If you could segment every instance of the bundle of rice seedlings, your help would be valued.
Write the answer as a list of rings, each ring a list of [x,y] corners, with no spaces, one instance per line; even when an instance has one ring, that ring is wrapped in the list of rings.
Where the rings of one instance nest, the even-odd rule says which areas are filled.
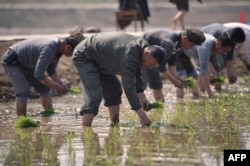
[[[148,108],[147,109],[145,105],[144,104],[144,108],[146,111],[150,111],[152,109],[156,109],[156,110],[165,108],[164,107],[164,103],[162,102],[156,101],[158,102],[156,102],[149,104]]]
[[[49,108],[47,109],[46,109],[39,114],[42,114],[44,116],[49,116],[53,114],[55,114],[54,108]]]
[[[185,89],[186,88],[194,88],[196,85],[196,81],[193,77],[189,77],[187,78],[183,81]]]
[[[81,92],[80,89],[71,87],[68,91],[70,94],[79,94]]]
[[[218,76],[216,79],[217,82],[223,84],[225,83],[225,77],[223,76]]]
[[[153,102],[155,103],[151,103],[149,106],[150,109],[163,109],[164,107],[164,103],[162,102]]]
[[[217,77],[211,77],[210,82],[212,84],[218,83],[223,84],[225,83],[225,77],[223,76],[219,76]]]
[[[21,116],[17,118],[15,122],[15,127],[18,128],[26,128],[33,127],[37,127],[39,126],[39,122],[38,121],[34,121],[33,119],[23,116]]]

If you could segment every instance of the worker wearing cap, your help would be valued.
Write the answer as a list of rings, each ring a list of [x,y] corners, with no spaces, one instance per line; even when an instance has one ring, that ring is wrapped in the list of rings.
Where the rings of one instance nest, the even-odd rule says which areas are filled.
[[[174,52],[178,52],[183,49],[188,49],[192,48],[196,45],[200,45],[204,42],[205,38],[204,34],[199,30],[195,28],[186,28],[185,30],[179,33],[177,33],[171,30],[167,29],[154,29],[146,32],[141,36],[152,45],[157,45],[161,46],[165,49],[166,53],[170,58],[157,68],[143,70],[143,76],[144,88],[146,88],[146,83],[148,82],[150,88],[153,89],[153,92],[155,100],[160,101],[164,101],[164,96],[162,90],[162,81],[160,77],[160,73],[165,77],[169,79],[176,87],[182,88],[183,86],[183,82],[178,78],[178,74],[177,74],[175,65],[176,63],[176,56],[171,56]],[[168,64],[168,71],[166,65],[166,64]]]
[[[44,109],[49,109],[53,108],[52,103],[51,93],[51,89],[55,89],[58,93],[63,94],[67,93],[67,89],[57,74],[56,69],[59,60],[63,54],[68,57],[72,56],[74,47],[84,38],[82,34],[77,32],[73,32],[70,36],[61,39],[57,38],[41,38],[29,39],[18,42],[11,46],[9,48],[4,55],[2,60],[2,64],[5,71],[8,75],[13,86],[16,98],[16,111],[18,116],[26,116],[27,108],[27,103],[29,96],[30,85],[35,88],[36,92],[40,94],[41,103]]]
[[[82,116],[82,126],[91,126],[94,118],[99,113],[99,106],[103,96],[104,100],[104,105],[108,108],[110,116],[111,125],[119,124],[119,106],[121,103],[122,88],[116,75],[121,75],[121,81],[125,93],[132,110],[135,110],[140,120],[141,126],[148,126],[151,124],[151,120],[147,116],[142,106],[143,103],[147,106],[150,104],[145,95],[144,92],[140,73],[142,68],[152,68],[164,62],[166,58],[165,50],[161,47],[157,46],[150,46],[144,39],[121,32],[115,32],[111,33],[106,32],[93,35],[87,38],[78,45],[74,51],[72,60],[77,70],[81,80],[83,89],[83,104],[80,113]]]

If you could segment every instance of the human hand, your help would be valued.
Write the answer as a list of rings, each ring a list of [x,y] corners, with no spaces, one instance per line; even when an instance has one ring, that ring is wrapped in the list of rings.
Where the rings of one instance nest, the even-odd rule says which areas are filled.
[[[147,99],[144,92],[140,92],[142,93],[138,93],[138,96],[140,101],[142,105],[144,110],[147,110],[150,104],[150,103]]]
[[[150,106],[151,103],[146,99],[143,101],[141,101],[142,105],[143,105],[143,109],[146,111],[149,111],[151,109]]]
[[[140,120],[141,127],[145,127],[150,126],[151,122],[151,121],[148,117],[145,112],[142,108],[141,108],[136,111],[136,112]]]
[[[155,101],[157,102],[150,103],[147,107],[148,108],[144,108],[145,111],[149,111],[153,109],[164,109],[164,103],[159,101]]]
[[[179,78],[175,80],[174,83],[175,87],[179,88],[183,88],[184,84],[183,83],[184,81],[180,78]]]
[[[56,91],[60,94],[66,94],[68,92],[68,88],[64,85],[58,84],[55,89],[56,89]]]

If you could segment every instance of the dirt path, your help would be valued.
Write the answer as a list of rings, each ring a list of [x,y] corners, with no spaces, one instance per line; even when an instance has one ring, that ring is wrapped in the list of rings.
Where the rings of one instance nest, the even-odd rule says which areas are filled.
[[[30,5],[26,4],[20,4],[16,5],[12,4],[0,4],[0,35],[21,34],[41,34],[66,33],[71,28],[77,25],[85,28],[91,26],[97,27],[104,31],[116,31],[115,15],[114,13],[118,8],[118,3],[104,4],[82,4],[84,3],[76,4],[51,4],[49,5],[40,3],[42,4],[34,4]],[[250,23],[250,17],[249,13],[250,9],[249,1],[244,1],[240,0],[234,1],[231,0],[227,1],[211,1],[205,0],[202,5],[195,0],[190,1],[190,9],[185,18],[186,26],[201,26],[215,22],[235,22],[239,21],[239,11],[245,11],[246,15],[246,21]],[[167,1],[163,1],[149,0],[150,16],[148,19],[148,23],[145,24],[145,30],[158,27],[170,27],[171,19],[175,14],[176,10],[175,6]],[[134,26],[131,24],[125,31],[134,31]]]

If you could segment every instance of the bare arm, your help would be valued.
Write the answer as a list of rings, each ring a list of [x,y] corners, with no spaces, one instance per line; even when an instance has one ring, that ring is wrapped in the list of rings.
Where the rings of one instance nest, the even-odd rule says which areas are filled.
[[[233,60],[230,60],[226,62],[227,76],[229,83],[235,83],[237,80],[237,76],[234,69],[234,64]]]
[[[67,93],[67,90],[64,85],[58,83],[54,81],[52,80],[54,79],[50,79],[50,78],[46,76],[42,81],[41,79],[41,82],[51,88],[56,89],[57,92],[60,93],[64,94]]]
[[[212,64],[211,63],[210,61],[208,66],[209,70],[209,74],[210,73],[215,77],[217,77],[219,74],[214,68]]]
[[[138,92],[138,97],[140,101],[143,105],[145,108],[149,108],[148,107],[150,103],[146,97],[145,93],[143,92],[139,93]]]
[[[204,74],[200,74],[199,78],[198,76],[199,81],[205,89],[207,91],[209,98],[215,97],[214,96],[210,87],[209,79],[209,75],[206,73],[202,73]]]
[[[181,88],[183,87],[183,83],[178,76],[176,69],[176,68],[175,66],[171,66],[168,68],[170,69],[165,72],[161,74],[165,75],[163,76],[165,77],[175,85],[176,87]]]
[[[57,73],[54,74],[50,76],[53,81],[61,85],[64,85]]]

